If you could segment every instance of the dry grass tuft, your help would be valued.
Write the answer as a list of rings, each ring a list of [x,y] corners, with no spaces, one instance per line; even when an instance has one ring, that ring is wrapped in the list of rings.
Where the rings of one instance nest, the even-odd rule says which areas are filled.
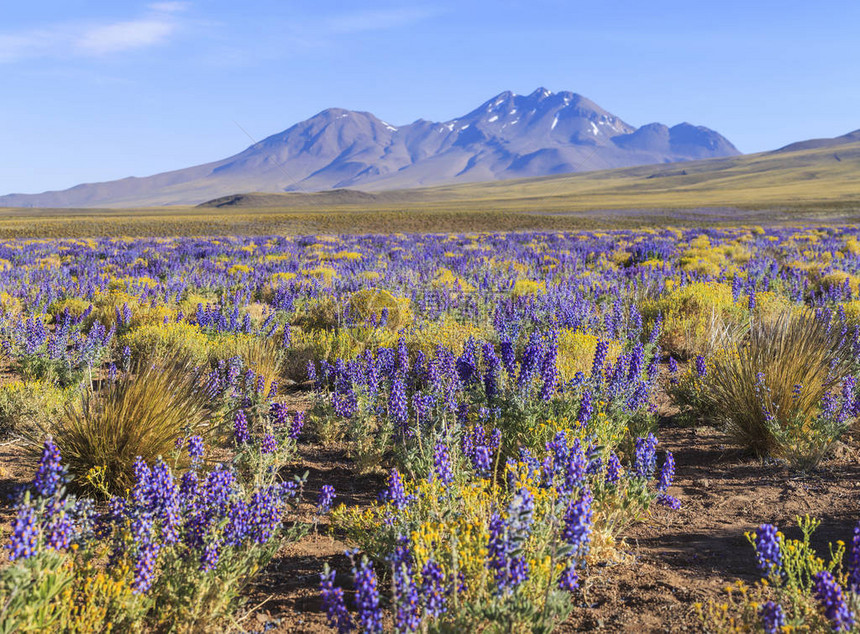
[[[159,456],[170,456],[177,438],[203,433],[210,415],[208,397],[203,392],[197,371],[185,361],[170,359],[143,364],[97,394],[90,390],[83,393],[79,401],[67,407],[63,416],[50,428],[41,431],[52,434],[76,486],[85,488],[94,486],[94,474],[107,492],[121,494],[133,484],[133,463],[138,456],[151,463]],[[40,440],[32,442],[34,450],[38,450]]]

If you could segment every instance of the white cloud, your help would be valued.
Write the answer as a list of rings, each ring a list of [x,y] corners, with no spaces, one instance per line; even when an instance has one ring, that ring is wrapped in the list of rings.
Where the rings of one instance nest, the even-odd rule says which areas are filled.
[[[177,14],[188,8],[189,4],[184,2],[160,2],[148,5],[147,14],[136,19],[108,22],[71,22],[54,24],[15,33],[0,33],[0,63],[8,63],[30,58],[62,58],[70,55],[101,56],[154,46],[167,42],[181,27],[181,20]]]
[[[176,30],[178,25],[174,21],[161,19],[143,19],[121,22],[92,28],[82,34],[73,44],[76,48],[86,53],[97,55],[101,55],[151,46],[164,42]]]
[[[176,2],[160,2],[152,3],[148,5],[151,10],[159,12],[169,13],[185,11],[191,6],[189,2],[174,1]]]

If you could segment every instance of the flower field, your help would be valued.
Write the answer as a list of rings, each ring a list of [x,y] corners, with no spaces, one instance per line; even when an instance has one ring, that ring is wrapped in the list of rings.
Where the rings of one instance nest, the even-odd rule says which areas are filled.
[[[565,632],[569,631],[860,632],[860,230],[834,227],[780,228],[745,227],[596,232],[264,237],[7,240],[0,242],[0,478],[6,500],[0,584],[0,632],[261,632]]]

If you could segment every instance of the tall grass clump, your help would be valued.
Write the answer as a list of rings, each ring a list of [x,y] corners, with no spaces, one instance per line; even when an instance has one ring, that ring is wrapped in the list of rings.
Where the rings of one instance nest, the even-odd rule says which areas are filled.
[[[246,368],[254,371],[255,375],[262,378],[264,382],[263,393],[268,394],[273,385],[277,386],[277,382],[281,376],[285,366],[286,354],[280,338],[274,337],[263,338],[246,335],[227,337],[218,348],[216,356],[225,359],[239,357]]]
[[[691,407],[702,420],[720,427],[738,443],[758,455],[787,459],[793,466],[803,469],[814,467],[856,418],[855,380],[852,375],[854,354],[851,342],[840,334],[842,330],[810,312],[784,311],[772,317],[751,321],[744,328],[726,329],[721,338],[720,348],[707,362],[701,357],[691,366],[688,374],[672,392],[681,406]]]
[[[143,362],[135,369],[119,377],[101,392],[85,391],[78,402],[72,403],[54,425],[47,429],[61,450],[74,483],[79,486],[95,486],[111,493],[122,493],[133,484],[133,465],[138,456],[148,462],[171,454],[178,439],[199,433],[209,418],[209,398],[202,389],[197,371],[183,360],[167,359],[153,363]]]

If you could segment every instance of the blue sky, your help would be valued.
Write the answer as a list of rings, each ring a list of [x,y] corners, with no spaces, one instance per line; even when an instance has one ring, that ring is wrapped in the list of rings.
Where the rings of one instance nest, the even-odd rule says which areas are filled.
[[[79,183],[145,175],[223,158],[251,144],[236,122],[258,141],[330,106],[366,110],[395,125],[419,119],[444,120],[460,116],[504,89],[527,95],[538,86],[581,93],[631,124],[692,122],[718,130],[745,152],[768,150],[800,139],[838,135],[860,128],[860,4],[854,0],[815,3],[804,0],[761,1],[523,0],[402,2],[306,0],[190,0],[186,2],[110,2],[99,0],[8,0],[0,9],[0,194],[65,188]]]

